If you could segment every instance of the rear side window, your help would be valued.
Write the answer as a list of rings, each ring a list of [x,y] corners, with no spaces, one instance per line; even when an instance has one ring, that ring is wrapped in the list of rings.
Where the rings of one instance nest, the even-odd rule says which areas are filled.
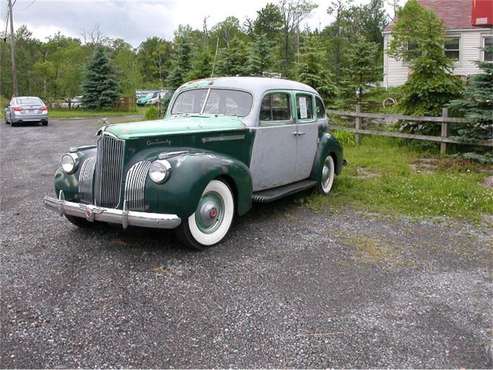
[[[270,93],[265,95],[262,101],[260,113],[260,121],[289,121],[291,118],[290,99],[290,95],[287,93]]]
[[[318,119],[322,119],[326,117],[325,113],[325,109],[322,100],[318,97],[316,97],[315,100],[316,106],[315,111],[316,109],[316,118]]]
[[[307,94],[297,94],[296,96],[297,110],[297,116],[298,120],[306,120],[313,119],[314,115],[313,114],[313,100],[311,95]]]

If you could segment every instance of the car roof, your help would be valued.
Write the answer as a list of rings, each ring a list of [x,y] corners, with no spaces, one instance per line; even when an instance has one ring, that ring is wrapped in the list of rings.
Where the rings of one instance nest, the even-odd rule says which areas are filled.
[[[295,81],[284,79],[260,77],[216,77],[212,78],[197,80],[186,83],[180,87],[180,90],[185,89],[214,87],[219,88],[229,88],[233,89],[246,90],[251,92],[255,95],[262,95],[265,91],[272,90],[295,90],[304,91],[318,95],[317,91],[308,85]]]

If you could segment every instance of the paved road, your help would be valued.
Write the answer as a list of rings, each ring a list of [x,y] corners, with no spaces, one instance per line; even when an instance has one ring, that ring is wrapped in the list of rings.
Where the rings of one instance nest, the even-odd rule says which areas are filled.
[[[449,221],[413,221],[341,209],[315,213],[303,207],[299,196],[268,206],[258,206],[235,224],[230,237],[224,244],[201,253],[188,251],[178,245],[172,233],[104,226],[89,230],[80,230],[42,207],[41,197],[52,192],[52,176],[60,156],[70,146],[94,142],[94,134],[98,125],[94,120],[52,121],[48,127],[0,127],[1,148],[1,324],[0,367],[386,367],[479,368],[488,366],[487,345],[492,333],[491,310],[493,287],[491,276],[491,251],[493,230],[486,225],[478,226]]]

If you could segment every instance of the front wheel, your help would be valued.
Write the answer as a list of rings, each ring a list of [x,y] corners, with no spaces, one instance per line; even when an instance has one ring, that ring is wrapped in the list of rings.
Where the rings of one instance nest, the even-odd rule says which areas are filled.
[[[321,179],[319,185],[319,190],[321,193],[326,195],[329,194],[333,186],[334,181],[335,177],[335,165],[333,157],[330,155],[328,155],[325,160],[322,168]]]
[[[189,247],[194,249],[201,250],[214,245],[222,241],[226,236],[232,224],[235,208],[234,200],[232,192],[229,186],[221,180],[212,180],[207,185],[199,201],[196,211],[181,224],[177,231],[177,235],[180,241]]]

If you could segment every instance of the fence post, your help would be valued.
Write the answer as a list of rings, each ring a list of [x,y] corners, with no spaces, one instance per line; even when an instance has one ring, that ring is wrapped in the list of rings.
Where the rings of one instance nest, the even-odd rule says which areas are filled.
[[[441,137],[443,138],[447,138],[448,136],[448,123],[444,121],[448,118],[448,108],[443,108],[442,111],[442,117],[443,121],[441,123]],[[440,154],[444,156],[447,152],[447,143],[441,141],[440,146]]]
[[[360,130],[361,126],[361,117],[357,117],[359,116],[355,117],[355,128],[357,131]],[[356,132],[355,137],[356,144],[360,144],[360,134]],[[360,104],[357,104],[356,107],[356,113],[360,113],[361,112],[361,108]]]

